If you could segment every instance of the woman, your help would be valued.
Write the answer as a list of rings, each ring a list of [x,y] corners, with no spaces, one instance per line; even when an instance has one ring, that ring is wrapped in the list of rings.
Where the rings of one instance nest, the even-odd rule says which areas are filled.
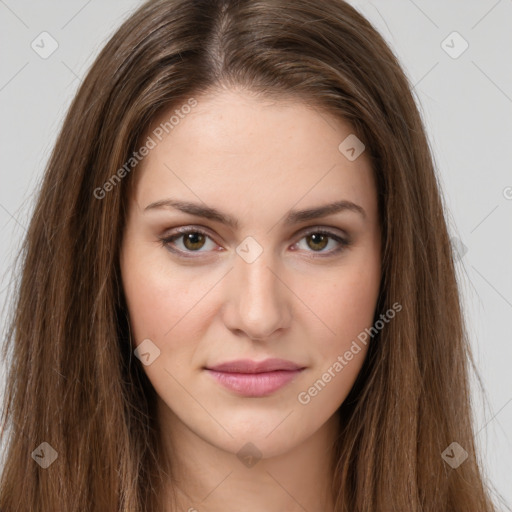
[[[5,512],[17,510],[285,511],[495,511],[477,463],[468,394],[469,355],[442,204],[424,129],[407,80],[392,52],[371,25],[344,1],[208,1],[162,0],[147,2],[125,22],[98,56],[71,106],[46,171],[23,251],[23,271],[6,349],[12,350],[3,423],[12,427],[0,486],[0,508]]]

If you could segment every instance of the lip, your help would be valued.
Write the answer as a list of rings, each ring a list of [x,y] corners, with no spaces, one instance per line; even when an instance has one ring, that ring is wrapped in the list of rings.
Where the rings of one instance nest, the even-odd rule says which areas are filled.
[[[275,358],[270,358],[260,361],[255,361],[248,359],[237,360],[226,362],[213,366],[208,366],[207,369],[220,372],[252,374],[257,373],[271,372],[281,370],[286,370],[290,371],[302,369],[304,367],[287,360]]]
[[[258,397],[267,396],[282,388],[300,374],[306,368],[293,362],[281,359],[267,359],[263,361],[254,361],[246,359],[222,363],[214,366],[205,368],[206,371],[222,385],[228,389],[240,395],[251,397]]]

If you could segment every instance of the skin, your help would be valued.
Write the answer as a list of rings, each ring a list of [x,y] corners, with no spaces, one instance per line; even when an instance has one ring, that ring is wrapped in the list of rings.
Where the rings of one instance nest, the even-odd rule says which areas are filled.
[[[198,103],[143,160],[136,169],[121,252],[121,271],[135,347],[148,338],[161,353],[144,369],[158,396],[158,414],[165,454],[172,456],[174,479],[178,484],[179,510],[310,511],[333,511],[330,489],[332,448],[337,432],[337,410],[349,393],[363,362],[368,347],[361,344],[362,349],[305,405],[298,401],[298,394],[308,390],[349,348],[359,333],[372,325],[379,289],[381,270],[381,237],[374,177],[365,153],[350,162],[337,147],[353,131],[350,126],[295,99],[265,100],[245,90],[221,89],[196,97]],[[285,358],[306,367],[292,382],[267,397],[243,397],[219,385],[203,367],[237,359],[262,360],[271,357]],[[145,209],[149,204],[170,198],[211,206],[239,220],[238,229],[168,207]],[[283,223],[288,210],[308,209],[344,199],[362,207],[365,216],[351,209],[289,226]],[[187,226],[202,227],[209,235],[187,244],[184,236],[174,239],[174,248],[193,255],[189,258],[172,253],[159,239]],[[250,264],[235,251],[249,235],[255,239],[264,252]],[[334,238],[314,239],[304,233],[309,228],[322,228],[349,239],[351,244],[334,253],[340,245]],[[262,455],[252,467],[243,464],[236,453],[250,454],[249,441]],[[154,121],[154,126],[169,118],[176,106]]]

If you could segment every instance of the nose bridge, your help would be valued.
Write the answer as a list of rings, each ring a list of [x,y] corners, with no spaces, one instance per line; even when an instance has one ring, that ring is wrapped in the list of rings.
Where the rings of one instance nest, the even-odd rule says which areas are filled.
[[[257,240],[251,236],[247,236],[239,245],[236,250],[237,256],[235,260],[235,274],[237,279],[241,281],[249,294],[253,295],[272,291],[275,286],[275,278],[274,274],[270,269],[276,267],[278,263],[274,253],[270,247],[270,243],[268,239],[262,240],[260,235]]]
[[[252,338],[263,338],[269,336],[278,328],[284,325],[288,317],[286,313],[288,306],[285,287],[277,277],[279,265],[270,250],[262,250],[256,259],[245,258],[243,252],[236,256],[234,271],[230,273],[230,283],[232,302],[229,306],[231,312],[230,319],[230,327],[244,331]]]
[[[258,301],[262,298],[266,298],[265,302],[270,302],[274,297],[277,291],[275,273],[271,271],[272,266],[272,258],[260,256],[255,262],[248,263],[240,258],[237,262],[235,271],[245,293],[241,296],[247,296],[252,298],[252,302]]]

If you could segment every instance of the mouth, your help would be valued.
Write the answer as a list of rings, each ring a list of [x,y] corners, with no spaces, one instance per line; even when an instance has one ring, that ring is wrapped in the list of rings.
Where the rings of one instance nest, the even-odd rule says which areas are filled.
[[[270,395],[285,386],[296,378],[305,368],[305,367],[292,362],[280,359],[268,359],[260,362],[249,360],[241,360],[224,363],[210,367],[203,368],[209,374],[220,384],[224,387],[240,395],[250,397],[261,397]]]

